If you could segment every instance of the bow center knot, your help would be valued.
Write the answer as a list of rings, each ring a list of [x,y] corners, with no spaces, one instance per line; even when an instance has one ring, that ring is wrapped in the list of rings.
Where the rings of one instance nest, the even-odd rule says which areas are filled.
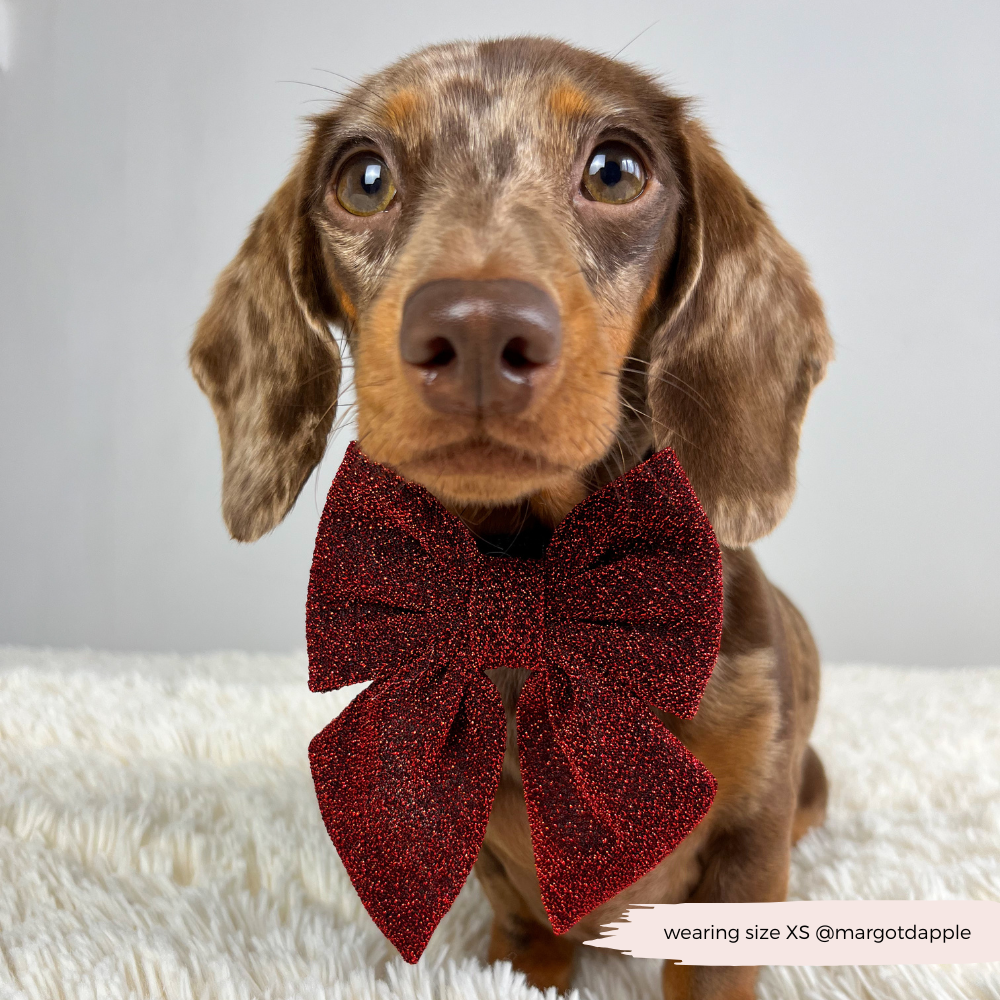
[[[471,588],[469,614],[470,636],[470,650],[485,668],[519,668],[530,669],[539,667],[544,620],[544,561],[490,555],[482,559]]]

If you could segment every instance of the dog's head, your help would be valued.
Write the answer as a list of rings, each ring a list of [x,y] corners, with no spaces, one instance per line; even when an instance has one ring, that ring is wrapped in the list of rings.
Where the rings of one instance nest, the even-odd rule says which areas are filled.
[[[810,392],[823,374],[832,346],[805,267],[678,98],[632,67],[552,41],[523,38],[433,47],[372,76],[317,119],[298,164],[258,218],[241,250],[221,277],[190,349],[192,370],[216,410],[223,450],[223,513],[234,538],[252,541],[280,522],[323,453],[336,410],[341,364],[330,324],[343,327],[355,367],[358,437],[366,454],[425,486],[463,514],[531,509],[552,524],[592,488],[630,467],[653,447],[674,447],[723,545],[742,546],[772,530],[791,502],[800,426]]]

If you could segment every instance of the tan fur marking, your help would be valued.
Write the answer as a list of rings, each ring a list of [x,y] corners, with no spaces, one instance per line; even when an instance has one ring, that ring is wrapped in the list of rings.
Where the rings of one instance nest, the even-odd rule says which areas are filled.
[[[357,311],[353,303],[340,282],[333,276],[331,276],[331,285],[335,294],[337,301],[349,324],[353,325],[356,321],[357,317]]]
[[[637,319],[642,319],[655,302],[660,290],[661,276],[659,273],[655,273],[648,283],[639,302],[637,310]]]
[[[576,118],[595,113],[597,107],[592,100],[578,88],[571,84],[563,82],[558,85],[549,93],[548,106],[553,113],[564,118]]]
[[[410,89],[402,89],[389,96],[380,109],[378,117],[379,123],[393,130],[400,130],[426,106],[425,97]]]

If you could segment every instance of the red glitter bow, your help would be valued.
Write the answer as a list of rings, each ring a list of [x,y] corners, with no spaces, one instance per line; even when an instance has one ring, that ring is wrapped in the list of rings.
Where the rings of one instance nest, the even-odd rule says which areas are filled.
[[[693,717],[718,655],[722,615],[722,562],[713,531],[672,450],[664,450],[587,498],[560,523],[540,559],[481,555],[468,528],[424,489],[371,460],[352,442],[331,488],[319,528],[306,607],[311,690],[323,691],[362,681],[372,681],[309,745],[310,763],[323,819],[355,888],[373,920],[408,962],[415,962],[467,879],[480,850],[501,772],[507,729],[502,703],[484,669],[506,667],[531,671],[516,703],[518,754],[542,902],[557,934],[654,868],[697,824],[711,805],[717,781],[651,712],[649,704],[683,718]]]

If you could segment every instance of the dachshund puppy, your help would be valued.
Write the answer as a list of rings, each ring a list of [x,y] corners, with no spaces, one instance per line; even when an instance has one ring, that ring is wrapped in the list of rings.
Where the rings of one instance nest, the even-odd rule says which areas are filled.
[[[805,266],[679,99],[636,68],[547,39],[517,39],[432,46],[369,78],[315,120],[305,150],[220,278],[190,350],[191,369],[217,415],[223,455],[223,515],[234,539],[254,541],[282,520],[326,448],[336,409],[341,363],[331,326],[342,328],[355,366],[357,436],[366,454],[430,490],[486,543],[529,553],[584,496],[667,445],[675,450],[723,546],[725,605],[721,655],[694,720],[658,716],[718,778],[718,795],[703,822],[658,867],[560,936],[553,934],[540,900],[518,763],[513,720],[521,671],[491,670],[510,720],[502,780],[475,871],[495,911],[490,960],[509,959],[536,987],[569,987],[575,944],[594,936],[632,903],[776,901],[785,899],[791,844],[825,812],[826,783],[821,763],[807,743],[818,701],[818,659],[808,628],[792,604],[766,580],[748,546],[780,522],[792,500],[800,427],[811,390],[823,376],[832,344]],[[663,966],[665,998],[746,1000],[754,995],[756,968]]]

